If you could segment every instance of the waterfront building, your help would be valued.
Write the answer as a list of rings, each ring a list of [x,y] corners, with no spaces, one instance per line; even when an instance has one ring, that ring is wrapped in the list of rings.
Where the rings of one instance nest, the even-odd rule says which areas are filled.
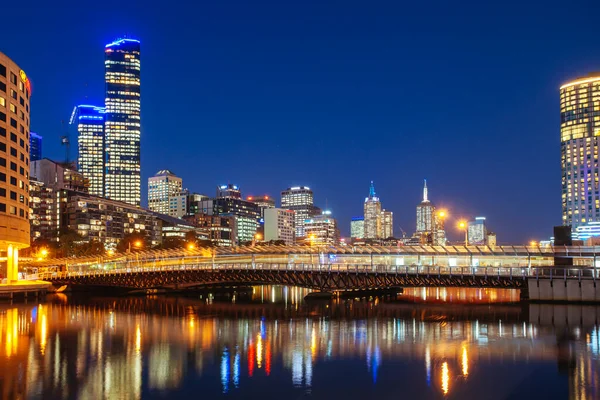
[[[481,245],[486,244],[487,235],[486,222],[486,217],[476,217],[474,221],[469,221],[468,224],[467,238],[468,244],[473,245]]]
[[[253,240],[258,229],[260,216],[260,209],[257,204],[235,197],[219,197],[214,199],[206,199],[199,202],[199,213],[218,216],[230,216],[234,218],[235,223],[236,243],[238,245],[249,242]]]
[[[340,235],[336,220],[331,216],[331,211],[323,211],[322,215],[313,216],[310,218],[305,220],[304,227],[306,236],[305,237],[305,241],[312,246],[315,245],[336,245],[339,241]]]
[[[416,213],[417,218],[416,229],[416,234],[420,239],[421,243],[426,244],[432,244],[434,240],[435,226],[435,207],[428,198],[428,189],[425,179],[424,183],[423,194],[423,201],[417,206]]]
[[[289,210],[278,208],[266,208],[264,211],[264,241],[284,241],[286,245],[291,245],[295,244],[295,213],[293,210]]]
[[[281,192],[281,208],[295,211],[295,219],[296,239],[306,237],[304,227],[305,221],[316,213],[316,209],[314,203],[313,191],[309,187],[303,186],[299,186],[295,187],[291,187]]]
[[[371,181],[369,196],[365,198],[364,207],[364,239],[375,239],[380,237],[382,233],[381,208],[381,203],[375,192],[373,181]]]
[[[185,239],[188,232],[193,232],[197,237],[200,232],[192,222],[171,216],[153,212],[160,225],[161,237],[161,241],[165,241],[163,240],[173,238]]]
[[[57,201],[55,190],[32,178],[29,183],[30,231],[31,240],[43,239],[50,240],[56,236],[53,232],[58,232],[58,226],[56,226],[61,210],[57,207],[61,206]]]
[[[598,182],[600,178],[598,170],[598,154],[600,146],[600,71],[566,83],[560,87],[561,137],[562,209],[562,225],[570,225],[574,230],[578,227],[587,223],[600,221],[600,192],[598,188]]]
[[[89,193],[90,182],[84,175],[76,170],[74,163],[60,163],[46,158],[39,160],[30,162],[30,176],[36,180],[43,183],[47,187],[51,188],[54,190],[67,189],[85,193]]]
[[[78,136],[78,171],[89,180],[90,184],[89,193],[98,196],[104,196],[105,156],[104,124],[105,108],[91,105],[77,105],[73,111],[70,120],[70,125],[76,128]]]
[[[182,179],[169,170],[162,170],[157,172],[154,176],[148,179],[148,208],[152,211],[169,215],[170,197],[180,195],[182,190]]]
[[[218,246],[232,246],[236,245],[235,217],[231,216],[226,216],[210,215],[198,213],[184,217],[185,219],[194,223],[194,224],[204,236],[214,244]]]
[[[40,160],[42,157],[42,140],[43,140],[42,136],[30,131],[29,144],[30,162]]]
[[[111,200],[121,201],[139,206],[141,199],[140,142],[141,134],[140,109],[140,41],[131,39],[119,39],[105,46],[105,83],[106,87],[105,100],[105,196]]]
[[[354,239],[363,239],[364,237],[364,217],[352,217],[351,224],[351,238]]]
[[[264,212],[266,209],[270,209],[275,208],[275,200],[271,197],[267,195],[263,195],[265,196],[249,196],[248,195],[247,200],[252,202],[256,204],[260,207],[261,213],[261,218],[264,218]]]
[[[241,199],[241,191],[239,187],[239,186],[232,184],[229,184],[225,185],[221,185],[217,187],[217,191],[216,196],[218,198],[228,198],[228,197],[232,198]]]
[[[381,215],[381,233],[378,237],[384,239],[390,238],[394,236],[393,231],[393,213],[390,211],[382,210]]]

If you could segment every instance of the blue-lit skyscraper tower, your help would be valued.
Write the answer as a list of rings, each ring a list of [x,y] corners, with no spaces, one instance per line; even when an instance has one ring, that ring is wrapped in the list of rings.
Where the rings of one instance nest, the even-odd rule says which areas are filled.
[[[104,196],[104,150],[105,142],[104,133],[105,113],[104,108],[90,105],[79,105],[74,108],[70,121],[70,125],[75,126],[78,133],[78,169],[90,182],[89,193],[95,195],[100,196]]]
[[[141,135],[140,112],[140,41],[131,39],[119,39],[105,46],[105,83],[106,87],[105,102],[105,157],[104,196],[110,199],[127,202],[131,204],[140,205],[141,194],[140,161],[140,139]]]
[[[30,132],[29,142],[30,158],[30,162],[37,161],[42,159],[42,136],[37,134],[33,132]]]

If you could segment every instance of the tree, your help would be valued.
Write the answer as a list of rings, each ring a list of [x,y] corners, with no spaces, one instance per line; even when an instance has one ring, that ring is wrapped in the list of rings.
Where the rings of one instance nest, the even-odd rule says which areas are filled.
[[[77,246],[76,251],[78,256],[90,256],[103,255],[105,252],[105,248],[103,244],[95,240],[93,240],[87,243],[82,243]]]
[[[78,244],[80,244],[83,238],[75,231],[67,228],[64,229],[59,237],[59,249],[63,257],[67,257],[76,256],[77,251],[76,251]]]
[[[138,251],[146,249],[149,247],[144,235],[138,232],[133,232],[135,233],[130,233],[125,235],[119,242],[116,248],[118,252],[126,252],[129,250],[134,251]]]

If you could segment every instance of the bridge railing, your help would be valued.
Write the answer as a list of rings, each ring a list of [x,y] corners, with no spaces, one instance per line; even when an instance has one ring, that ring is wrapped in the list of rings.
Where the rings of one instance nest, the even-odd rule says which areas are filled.
[[[349,264],[265,263],[227,263],[215,264],[206,262],[202,263],[155,265],[114,265],[114,268],[106,269],[99,268],[76,271],[48,272],[39,274],[40,279],[65,279],[71,277],[84,277],[123,274],[151,273],[175,271],[198,271],[202,270],[211,271],[229,270],[244,271],[287,271],[329,273],[376,274],[396,274],[430,276],[443,276],[499,278],[525,279],[527,278],[576,279],[580,280],[600,278],[599,269],[591,266],[581,266],[564,268],[560,267],[523,267],[457,266],[403,265]]]

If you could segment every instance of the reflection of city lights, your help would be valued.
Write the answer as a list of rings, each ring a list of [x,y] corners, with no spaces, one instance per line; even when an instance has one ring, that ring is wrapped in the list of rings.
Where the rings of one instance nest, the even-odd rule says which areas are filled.
[[[6,357],[8,358],[15,354],[16,354],[18,342],[18,310],[15,308],[6,311],[6,340],[5,347]]]
[[[315,359],[317,350],[317,336],[315,331],[315,327],[313,326],[311,337],[311,355],[313,359]]]
[[[224,348],[221,360],[221,381],[223,389],[223,393],[227,393],[229,388],[228,389],[229,377],[229,354],[227,348]]]
[[[426,347],[425,356],[426,378],[427,385],[430,386],[431,380],[431,359],[430,350],[429,346]]]
[[[271,348],[270,341],[267,340],[266,344],[265,353],[265,371],[267,376],[269,376],[271,371]]]
[[[260,334],[258,335],[257,336],[256,356],[257,364],[257,368],[259,368],[259,370],[262,366],[262,338]]]
[[[235,388],[239,387],[240,359],[240,353],[238,348],[236,348],[236,354],[234,359],[233,374],[233,380]]]
[[[138,324],[136,328],[135,348],[136,353],[139,353],[141,350],[141,330],[139,324]]]
[[[47,320],[47,316],[45,311],[45,309],[43,313],[40,305],[40,311],[41,315],[40,322],[40,352],[43,356],[45,354],[45,350],[47,341],[47,327],[48,329]]]
[[[249,377],[253,376],[254,365],[255,357],[255,349],[253,344],[252,343],[249,345],[248,352],[248,373]]]
[[[442,373],[441,378],[442,390],[444,394],[448,394],[449,390],[449,373],[448,364],[449,363],[445,362],[442,365]]]
[[[468,354],[466,345],[463,345],[462,350],[462,358],[461,362],[462,366],[462,373],[464,377],[468,376],[469,369],[468,360]]]

